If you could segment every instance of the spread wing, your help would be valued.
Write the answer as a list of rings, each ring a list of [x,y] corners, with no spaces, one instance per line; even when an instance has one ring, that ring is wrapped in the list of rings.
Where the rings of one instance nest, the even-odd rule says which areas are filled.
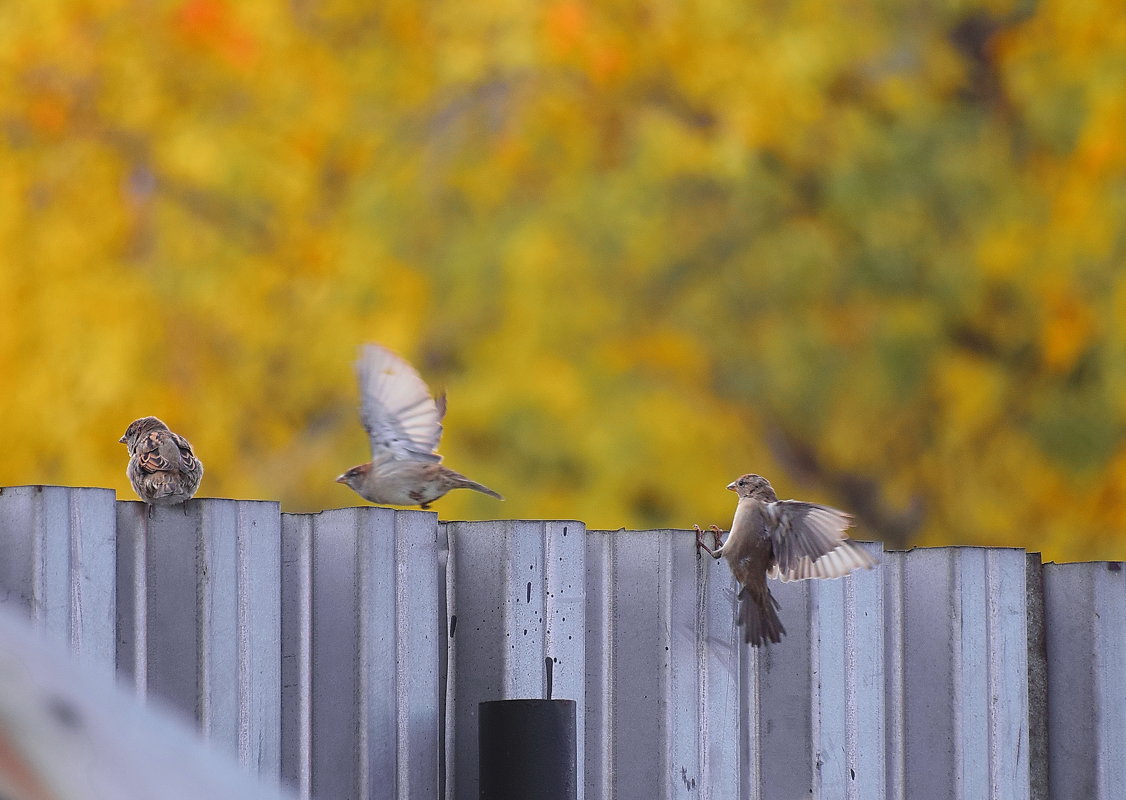
[[[851,516],[836,509],[811,503],[789,500],[764,504],[764,511],[768,521],[766,527],[776,560],[768,576],[788,581],[812,578],[832,578],[844,576],[859,568],[869,568],[877,563],[875,559],[848,538],[846,532],[851,525]]]
[[[381,346],[370,344],[361,347],[360,356],[355,365],[362,399],[361,419],[370,440],[373,463],[392,459],[402,461],[441,462],[441,457],[435,453],[443,430],[441,422],[445,412],[445,397],[432,398],[426,385],[415,370],[405,361]]]

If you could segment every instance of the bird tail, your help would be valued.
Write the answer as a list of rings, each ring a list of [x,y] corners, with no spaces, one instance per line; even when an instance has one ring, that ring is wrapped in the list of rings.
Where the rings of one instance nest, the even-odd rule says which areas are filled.
[[[767,642],[778,643],[786,632],[777,613],[780,606],[767,587],[764,587],[764,594],[760,597],[749,596],[745,588],[738,593],[741,601],[737,623],[744,627],[744,641],[754,646],[761,646]]]
[[[493,497],[499,500],[504,500],[504,498],[497,492],[481,484],[463,477],[457,488],[465,488],[474,490]]]

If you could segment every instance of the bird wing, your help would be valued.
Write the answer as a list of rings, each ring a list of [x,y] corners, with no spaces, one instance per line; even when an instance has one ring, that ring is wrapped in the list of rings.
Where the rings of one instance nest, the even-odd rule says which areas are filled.
[[[189,471],[194,467],[195,457],[187,441],[173,432],[166,430],[153,430],[139,440],[136,449],[137,463],[141,471],[149,474],[183,469]]]
[[[877,565],[877,560],[854,542],[846,540],[833,551],[815,560],[805,558],[799,559],[797,565],[784,573],[776,565],[771,568],[768,577],[779,579],[784,582],[817,578],[838,578],[849,574],[858,569],[867,569]]]
[[[142,473],[152,473],[160,471],[166,471],[173,468],[175,462],[169,462],[166,453],[162,452],[164,440],[159,431],[151,431],[138,441],[135,451],[137,464]]]
[[[788,581],[812,578],[833,578],[847,575],[855,569],[873,567],[877,561],[860,547],[848,539],[846,532],[851,525],[851,516],[837,509],[817,504],[788,500],[763,504],[766,532],[771,541],[775,561],[768,576]]]
[[[190,444],[185,438],[174,432],[169,431],[169,436],[175,444],[181,468],[186,472],[192,472],[199,468],[199,462],[194,453]]]
[[[355,365],[362,399],[361,419],[370,440],[373,463],[390,460],[440,463],[441,457],[435,453],[443,430],[441,422],[445,413],[446,405],[444,393],[436,400],[431,397],[428,387],[415,370],[405,361],[381,346],[368,344],[361,347],[360,356]]]

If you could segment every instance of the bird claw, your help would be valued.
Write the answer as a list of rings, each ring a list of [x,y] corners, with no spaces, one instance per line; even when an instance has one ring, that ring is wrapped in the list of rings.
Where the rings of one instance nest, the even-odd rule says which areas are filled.
[[[714,547],[718,550],[722,545],[721,530],[716,524],[712,524],[709,529],[713,533]]]
[[[696,537],[696,543],[697,557],[701,549],[708,553],[713,558],[717,558],[715,551],[704,542],[703,536],[704,532],[697,523],[694,526]]]

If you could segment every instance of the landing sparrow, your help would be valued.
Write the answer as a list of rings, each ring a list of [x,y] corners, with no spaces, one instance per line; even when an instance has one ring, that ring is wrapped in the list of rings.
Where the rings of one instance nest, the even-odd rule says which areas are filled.
[[[202,463],[195,455],[189,442],[181,436],[173,432],[160,420],[154,417],[144,417],[131,422],[119,441],[127,446],[130,456],[127,468],[127,475],[135,492],[146,504],[163,506],[182,503],[192,497],[198,488],[204,471]]]
[[[733,574],[742,586],[738,596],[741,600],[738,622],[744,626],[745,641],[754,646],[780,641],[785,632],[777,612],[780,607],[768,588],[766,577],[789,581],[816,578],[835,578],[845,576],[858,568],[871,568],[878,562],[845,534],[851,523],[851,516],[835,508],[793,500],[779,501],[769,481],[758,474],[745,474],[725,488],[736,492],[739,499],[730,532],[721,546],[718,526],[711,526],[715,539],[715,549],[709,548],[702,538],[702,531],[696,525],[697,545],[714,558],[726,557]]]
[[[360,356],[355,365],[362,398],[361,419],[370,440],[372,461],[350,469],[335,480],[351,488],[366,500],[377,504],[418,505],[424,509],[453,489],[470,489],[504,500],[498,493],[442,465],[440,456],[435,452],[443,430],[442,422],[446,409],[444,392],[435,400],[418,374],[408,363],[381,346],[369,344],[361,347]]]

